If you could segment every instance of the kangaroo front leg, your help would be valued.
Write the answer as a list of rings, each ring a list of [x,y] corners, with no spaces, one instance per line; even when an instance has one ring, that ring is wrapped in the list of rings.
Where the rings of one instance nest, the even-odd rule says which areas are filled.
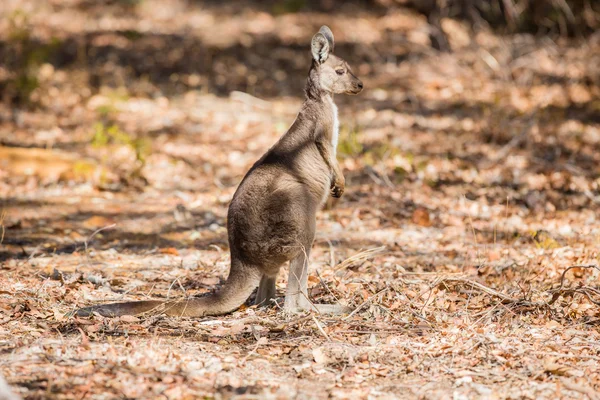
[[[291,261],[284,307],[285,311],[292,313],[307,310],[312,310],[324,314],[344,314],[353,310],[349,307],[338,304],[315,304],[311,303],[308,297],[307,285],[308,281],[308,259],[309,251],[307,250],[306,254],[302,253]]]
[[[330,170],[332,175],[331,189],[333,197],[340,198],[344,192],[345,188],[345,179],[342,172],[338,162],[334,154],[332,149],[331,144],[327,143],[322,140],[317,140],[316,143],[320,153]]]

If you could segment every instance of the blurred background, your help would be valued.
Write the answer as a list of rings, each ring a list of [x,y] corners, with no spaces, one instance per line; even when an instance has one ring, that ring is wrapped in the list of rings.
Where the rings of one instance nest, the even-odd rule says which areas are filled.
[[[449,209],[476,207],[478,217],[489,207],[517,207],[506,212],[532,218],[529,224],[521,221],[508,230],[536,233],[543,219],[559,212],[597,208],[599,200],[600,90],[600,4],[590,0],[504,0],[482,1],[443,0],[303,1],[236,1],[78,0],[24,1],[4,0],[0,6],[0,191],[3,201],[4,236],[1,258],[26,257],[36,251],[69,252],[81,247],[83,238],[94,230],[118,222],[118,228],[97,237],[105,246],[138,247],[225,244],[224,223],[227,202],[246,170],[287,129],[299,107],[310,62],[309,42],[321,24],[330,25],[336,37],[335,53],[346,59],[367,87],[359,97],[338,96],[342,122],[339,154],[349,181],[348,195],[337,205],[339,212],[358,207],[382,212],[381,226],[413,223],[444,229]],[[190,223],[185,235],[174,235],[178,223]]]

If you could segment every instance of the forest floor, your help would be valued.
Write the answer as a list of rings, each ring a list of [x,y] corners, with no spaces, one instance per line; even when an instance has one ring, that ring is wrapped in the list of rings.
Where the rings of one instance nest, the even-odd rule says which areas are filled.
[[[483,29],[473,32],[456,20],[443,21],[454,52],[441,53],[430,50],[425,19],[406,11],[367,11],[350,4],[335,14],[319,12],[282,13],[217,4],[176,1],[111,2],[10,0],[0,6],[0,58],[0,101],[0,195],[2,199],[0,250],[0,372],[19,395],[27,399],[196,398],[255,398],[600,399],[600,62],[600,37],[553,40],[526,35],[500,36]],[[360,96],[337,96],[341,124],[338,156],[346,176],[346,194],[319,213],[310,269],[310,295],[314,302],[347,304],[356,310],[345,316],[306,314],[286,316],[280,310],[287,274],[278,277],[278,302],[268,307],[244,306],[229,316],[196,319],[157,317],[73,318],[64,315],[77,307],[115,300],[196,296],[213,290],[228,273],[229,257],[225,223],[228,202],[245,172],[291,124],[301,104],[311,36],[325,22],[336,35],[336,53],[346,59],[366,85]]]

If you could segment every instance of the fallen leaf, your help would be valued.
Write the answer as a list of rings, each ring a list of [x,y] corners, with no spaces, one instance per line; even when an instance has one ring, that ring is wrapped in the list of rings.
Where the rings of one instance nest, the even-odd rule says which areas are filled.
[[[124,315],[119,317],[119,320],[123,322],[130,323],[134,323],[139,322],[139,318],[131,315]]]
[[[178,250],[176,248],[170,247],[168,248],[163,248],[158,251],[162,254],[164,254],[178,256],[179,254]]]
[[[82,329],[78,327],[77,329],[78,329],[81,335],[81,341],[80,346],[86,349],[89,349],[90,347],[89,339]]]
[[[428,210],[424,208],[417,208],[413,213],[412,218],[412,222],[420,226],[426,227],[430,227],[432,224]]]

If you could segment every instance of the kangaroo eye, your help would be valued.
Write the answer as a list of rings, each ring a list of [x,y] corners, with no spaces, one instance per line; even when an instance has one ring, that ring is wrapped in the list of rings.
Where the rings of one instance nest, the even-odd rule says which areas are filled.
[[[345,72],[345,70],[343,69],[336,69],[336,73],[339,75],[343,75]]]

